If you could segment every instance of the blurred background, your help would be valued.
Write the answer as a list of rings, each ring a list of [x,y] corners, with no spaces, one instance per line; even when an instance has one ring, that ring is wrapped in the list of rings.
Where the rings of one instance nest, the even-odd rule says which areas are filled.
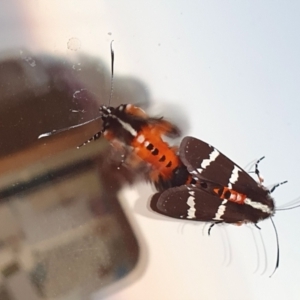
[[[113,155],[113,164],[108,159],[109,147],[102,140],[76,151],[76,146],[97,132],[102,123],[96,122],[41,140],[36,139],[42,133],[85,122],[98,116],[98,106],[107,103],[110,92],[110,41],[114,40],[116,77],[112,104],[138,103],[150,114],[162,115],[184,129],[184,133],[192,135],[212,144],[242,167],[265,154],[260,169],[267,185],[286,180],[290,181],[274,193],[277,208],[299,197],[299,131],[300,127],[299,114],[299,18],[300,4],[296,1],[277,3],[270,1],[208,1],[125,1],[67,1],[21,0],[0,3],[1,41],[0,52],[0,116],[0,160],[1,187],[0,218],[0,299],[217,299],[299,299],[300,259],[298,248],[299,234],[299,210],[279,211],[274,218],[280,241],[280,267],[270,280],[276,259],[276,239],[270,220],[259,224],[261,231],[249,226],[216,226],[208,238],[206,224],[173,220],[150,211],[148,205],[153,189],[145,183],[128,186],[124,185],[124,177],[134,181],[136,175],[124,169],[117,174],[114,169],[120,158]]]

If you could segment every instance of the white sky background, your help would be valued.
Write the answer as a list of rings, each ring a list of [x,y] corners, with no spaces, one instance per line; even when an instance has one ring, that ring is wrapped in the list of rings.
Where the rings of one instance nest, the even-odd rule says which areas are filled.
[[[90,53],[110,62],[109,43],[113,38],[116,57],[115,71],[117,75],[129,75],[137,78],[146,84],[151,94],[151,99],[163,107],[162,115],[168,115],[168,107],[174,104],[189,122],[189,134],[211,143],[238,164],[244,166],[255,158],[266,156],[260,167],[268,185],[287,179],[289,183],[279,189],[274,195],[277,204],[281,205],[299,196],[300,142],[299,134],[300,128],[300,34],[300,5],[299,1],[146,1],[133,1],[28,0],[11,3],[6,7],[2,1],[0,17],[10,30],[0,32],[3,48],[17,45],[35,51],[43,50],[54,54],[73,55],[67,48],[67,41],[74,36],[81,41],[80,53]],[[202,231],[202,226],[186,225],[181,233],[178,229],[180,222],[164,218],[146,217],[136,211],[136,199],[129,197],[127,206],[133,208],[129,213],[144,241],[148,252],[148,266],[141,278],[126,288],[106,299],[207,299],[300,299],[300,257],[300,210],[278,212],[274,218],[280,238],[280,268],[270,280],[268,276],[273,270],[276,250],[274,232],[268,221],[261,224],[268,258],[268,271],[262,277],[259,272],[253,273],[257,263],[257,256],[250,228],[229,226],[214,228],[210,239]],[[222,264],[226,250],[222,238],[229,241],[232,258],[228,266]],[[137,201],[145,201],[151,192],[139,186],[139,192],[147,194]],[[260,260],[264,256],[260,250]],[[261,270],[265,262],[260,262]],[[14,16],[9,20],[6,15]]]

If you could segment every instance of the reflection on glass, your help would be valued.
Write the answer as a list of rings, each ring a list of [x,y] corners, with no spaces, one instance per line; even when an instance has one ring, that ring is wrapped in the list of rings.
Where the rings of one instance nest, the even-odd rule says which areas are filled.
[[[0,149],[0,299],[22,300],[27,299],[87,299],[90,294],[126,275],[135,267],[138,257],[139,249],[136,239],[116,198],[116,194],[124,182],[132,180],[135,175],[120,165],[121,155],[113,152],[102,140],[76,150],[76,147],[99,130],[100,121],[41,140],[36,139],[41,133],[84,122],[97,116],[97,106],[108,99],[109,90],[109,73],[98,61],[95,69],[95,60],[86,57],[82,58],[80,65],[44,56],[34,56],[24,52],[18,53],[11,52],[2,55],[0,63],[1,107],[0,141],[4,141]],[[131,79],[131,101],[123,96],[115,97],[122,102],[133,102],[135,90],[144,90]],[[103,90],[99,99],[99,85]],[[78,76],[78,67],[82,72]]]

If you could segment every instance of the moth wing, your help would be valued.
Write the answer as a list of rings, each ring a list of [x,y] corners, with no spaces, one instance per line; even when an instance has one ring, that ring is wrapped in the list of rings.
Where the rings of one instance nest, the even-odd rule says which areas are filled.
[[[182,139],[179,150],[179,155],[183,163],[187,168],[189,172],[194,177],[218,183],[223,186],[229,187],[242,193],[245,193],[250,190],[258,190],[258,184],[249,174],[214,147],[201,140],[189,136]]]
[[[220,199],[219,197],[198,188],[184,185],[179,187],[171,188],[161,193],[157,193],[153,195],[150,204],[152,210],[164,215],[174,218],[198,221],[203,221],[210,222],[214,221],[218,222],[235,223],[239,223],[247,221],[247,215],[252,208],[244,205],[240,205],[226,200]]]
[[[153,126],[153,133],[156,134],[160,135],[164,135],[171,138],[176,138],[180,136],[181,136],[181,132],[179,128],[174,124],[162,118],[149,118],[148,121],[149,124]]]

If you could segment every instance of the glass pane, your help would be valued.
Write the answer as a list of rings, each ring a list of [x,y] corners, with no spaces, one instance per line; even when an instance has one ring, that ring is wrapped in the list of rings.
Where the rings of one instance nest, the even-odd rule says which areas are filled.
[[[102,121],[97,120],[86,125],[46,138],[38,139],[41,134],[55,130],[84,123],[97,117],[99,105],[107,103],[110,93],[111,72],[100,59],[84,54],[72,59],[59,56],[49,52],[34,54],[17,45],[7,45],[0,51],[0,119],[0,139],[2,143],[0,149],[0,270],[0,299],[87,299],[89,295],[127,275],[136,265],[139,253],[138,243],[117,199],[117,194],[124,183],[133,180],[134,174],[122,167],[120,154],[114,151],[103,141],[98,141],[88,146],[77,149],[79,145],[99,131]],[[134,79],[117,77],[114,95],[114,104],[130,102],[148,103],[148,96],[142,84]],[[76,46],[76,41],[70,41],[70,47]]]

